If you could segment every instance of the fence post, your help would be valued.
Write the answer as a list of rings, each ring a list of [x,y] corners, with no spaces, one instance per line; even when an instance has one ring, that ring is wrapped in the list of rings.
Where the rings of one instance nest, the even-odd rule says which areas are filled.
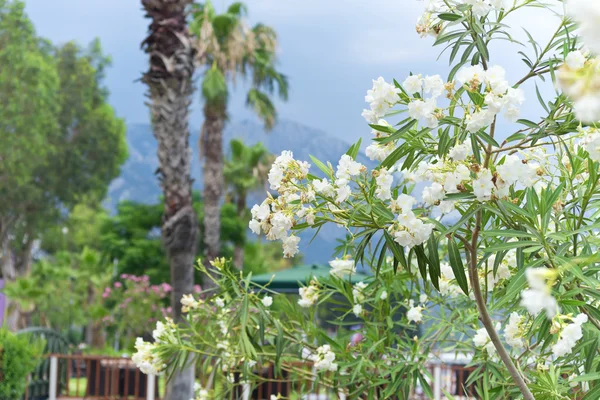
[[[441,400],[442,391],[441,390],[441,365],[437,362],[434,367],[433,382],[434,386],[433,390],[434,394],[434,400]]]
[[[149,400],[155,400],[155,388],[156,376],[154,375],[147,375],[147,395],[146,399]]]
[[[50,356],[50,369],[49,374],[50,372],[49,381],[49,400],[57,400],[57,394],[58,372],[58,360],[56,356]]]

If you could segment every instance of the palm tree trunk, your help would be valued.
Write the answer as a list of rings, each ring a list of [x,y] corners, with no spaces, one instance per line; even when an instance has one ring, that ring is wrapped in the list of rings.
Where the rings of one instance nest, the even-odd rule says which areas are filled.
[[[163,192],[165,204],[162,227],[162,238],[170,264],[172,292],[171,300],[174,320],[182,321],[181,305],[180,301],[182,296],[193,292],[194,277],[193,268],[197,245],[198,226],[196,214],[192,206],[192,182],[190,174],[191,154],[189,142],[188,114],[192,89],[192,77],[194,70],[194,51],[191,45],[186,20],[186,7],[193,2],[189,0],[140,0],[146,12],[146,17],[151,19],[148,36],[142,44],[143,48],[150,56],[150,69],[142,76],[149,89],[150,105],[155,137],[158,143],[158,156],[160,167],[157,173]],[[166,400],[187,400],[193,397],[194,370],[191,366],[174,375],[168,383],[166,396]]]
[[[236,243],[234,250],[234,264],[239,270],[243,270],[244,260],[244,243]],[[236,202],[238,218],[243,221],[246,213],[246,197],[245,193],[238,193]]]
[[[220,203],[224,185],[223,172],[223,133],[225,118],[225,110],[220,106],[213,106],[206,104],[204,108],[205,118],[200,146],[205,159],[203,172],[204,178],[203,198],[204,204],[204,232],[205,254],[203,260],[207,270],[211,269],[210,262],[219,256],[221,248],[220,237],[221,226],[220,215]],[[215,285],[209,278],[203,282],[203,289],[211,288]]]

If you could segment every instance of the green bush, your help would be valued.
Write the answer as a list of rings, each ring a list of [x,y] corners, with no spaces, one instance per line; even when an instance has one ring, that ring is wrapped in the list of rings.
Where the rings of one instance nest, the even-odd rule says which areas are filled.
[[[25,391],[27,383],[27,377],[35,368],[42,353],[43,345],[43,341],[39,340],[32,341],[25,335],[17,335],[4,329],[0,329],[0,400],[12,400],[21,398]]]

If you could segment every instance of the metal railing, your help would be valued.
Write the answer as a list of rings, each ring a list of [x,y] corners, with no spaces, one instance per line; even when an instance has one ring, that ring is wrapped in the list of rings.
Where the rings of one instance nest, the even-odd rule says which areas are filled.
[[[43,399],[54,400],[80,399],[101,400],[159,400],[158,381],[157,376],[143,374],[129,358],[99,356],[54,354],[49,356],[49,371],[47,379],[48,393],[26,394],[25,400]],[[333,374],[316,374],[310,363],[297,362],[284,364],[277,375],[272,365],[256,368],[255,373],[261,378],[253,386],[242,383],[239,375],[234,376],[236,384],[233,391],[223,394],[220,398],[234,400],[268,400],[273,395],[279,395],[285,398],[295,397],[304,400],[326,400],[354,398],[372,399],[373,387],[369,393],[359,386],[339,387],[333,380]],[[446,399],[445,392],[457,400],[471,400],[476,398],[474,385],[467,386],[468,379],[475,367],[438,363],[426,366],[429,373],[426,379],[433,392],[433,397],[426,395],[426,391],[421,387],[414,388],[407,400]],[[386,384],[374,389],[378,399],[386,388]],[[399,394],[387,399],[400,400]]]
[[[98,356],[57,354],[48,356],[50,363],[47,380],[48,393],[37,394],[33,396],[29,393],[29,388],[25,395],[26,400],[34,398],[46,398],[50,400],[74,399],[114,400],[118,399],[139,400],[159,400],[158,394],[158,381],[154,375],[143,374],[129,358]]]

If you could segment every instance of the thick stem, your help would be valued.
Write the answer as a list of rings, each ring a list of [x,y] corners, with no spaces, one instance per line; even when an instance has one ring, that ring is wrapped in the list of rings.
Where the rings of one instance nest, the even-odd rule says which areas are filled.
[[[521,392],[525,400],[535,400],[524,379],[520,372],[515,365],[501,342],[492,320],[488,312],[487,307],[482,294],[477,273],[477,242],[481,226],[481,211],[478,211],[476,219],[476,225],[473,233],[471,245],[471,254],[469,266],[469,274],[474,295],[478,310],[480,315],[480,319],[490,338],[500,358],[508,370],[513,380]]]
[[[223,173],[223,156],[222,139],[225,120],[225,111],[224,106],[207,103],[204,108],[205,119],[201,139],[201,152],[204,156],[204,167],[203,171],[204,187],[203,191],[204,211],[204,242],[205,246],[203,262],[207,271],[211,272],[210,262],[220,255],[221,247],[220,235],[221,231],[220,209],[222,192],[224,184]],[[203,279],[203,289],[214,288],[213,281],[209,279]]]

